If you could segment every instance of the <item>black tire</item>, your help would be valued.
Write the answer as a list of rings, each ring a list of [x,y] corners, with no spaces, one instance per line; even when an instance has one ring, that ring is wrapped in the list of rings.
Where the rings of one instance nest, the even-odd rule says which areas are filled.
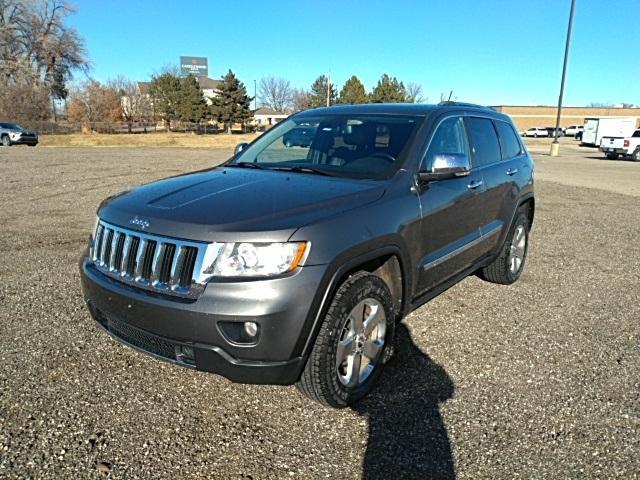
[[[636,162],[640,162],[640,147],[638,147],[632,154],[630,158],[631,158],[631,160]]]
[[[538,136],[537,132],[536,134],[535,132],[533,135],[534,138],[537,138]]]
[[[529,242],[529,218],[521,212],[516,214],[516,217],[510,229],[505,242],[497,258],[490,264],[482,269],[479,276],[488,282],[506,285],[511,284],[518,280],[525,266]],[[524,249],[522,259],[518,269],[514,272],[511,267],[511,248],[514,242],[514,235],[516,231],[522,225],[525,238]]]
[[[617,160],[619,157],[620,156],[616,153],[610,153],[606,154],[606,157],[611,160]]]
[[[9,136],[7,135],[3,135],[1,139],[1,142],[3,146],[7,147],[11,146],[11,142]]]
[[[379,376],[385,363],[390,359],[393,352],[393,344],[395,320],[392,297],[388,287],[382,279],[367,272],[361,271],[350,276],[338,289],[327,312],[304,370],[296,386],[300,392],[311,399],[328,406],[336,408],[342,408],[355,403],[370,392]],[[338,345],[349,321],[349,315],[356,306],[365,300],[372,300],[379,302],[385,314],[385,323],[384,342],[370,373],[363,381],[353,388],[348,387],[339,379],[337,360]]]

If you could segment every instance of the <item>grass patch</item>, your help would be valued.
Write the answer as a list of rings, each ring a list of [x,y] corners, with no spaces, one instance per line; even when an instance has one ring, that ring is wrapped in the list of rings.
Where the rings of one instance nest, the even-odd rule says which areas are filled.
[[[257,134],[230,134],[198,135],[190,133],[156,132],[144,134],[61,134],[41,135],[39,139],[39,145],[47,147],[176,147],[199,148],[232,148],[239,143],[252,141],[256,138]]]

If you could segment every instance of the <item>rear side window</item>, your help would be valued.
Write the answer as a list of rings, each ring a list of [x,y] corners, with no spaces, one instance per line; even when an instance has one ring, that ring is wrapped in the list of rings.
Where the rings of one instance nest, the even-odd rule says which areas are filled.
[[[472,162],[474,167],[480,167],[501,160],[501,153],[498,138],[493,123],[490,119],[473,117],[466,118],[472,154]]]
[[[518,156],[522,151],[520,142],[513,129],[507,122],[497,121],[496,125],[500,139],[500,143],[502,148],[502,159],[509,159]]]

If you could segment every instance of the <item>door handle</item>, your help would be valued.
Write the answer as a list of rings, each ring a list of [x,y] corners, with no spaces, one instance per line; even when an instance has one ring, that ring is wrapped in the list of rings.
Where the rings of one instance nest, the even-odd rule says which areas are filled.
[[[476,189],[484,184],[482,180],[472,180],[467,186],[468,189]]]
[[[517,173],[518,171],[518,169],[516,168],[509,168],[506,172],[507,175],[511,176]]]

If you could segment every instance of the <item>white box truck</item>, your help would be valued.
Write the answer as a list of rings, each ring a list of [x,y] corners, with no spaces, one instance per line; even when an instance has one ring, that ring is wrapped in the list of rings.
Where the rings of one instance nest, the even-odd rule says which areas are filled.
[[[599,147],[603,137],[617,137],[621,138],[630,137],[636,128],[636,117],[601,117],[599,118],[585,118],[584,127],[581,142],[584,145]]]

